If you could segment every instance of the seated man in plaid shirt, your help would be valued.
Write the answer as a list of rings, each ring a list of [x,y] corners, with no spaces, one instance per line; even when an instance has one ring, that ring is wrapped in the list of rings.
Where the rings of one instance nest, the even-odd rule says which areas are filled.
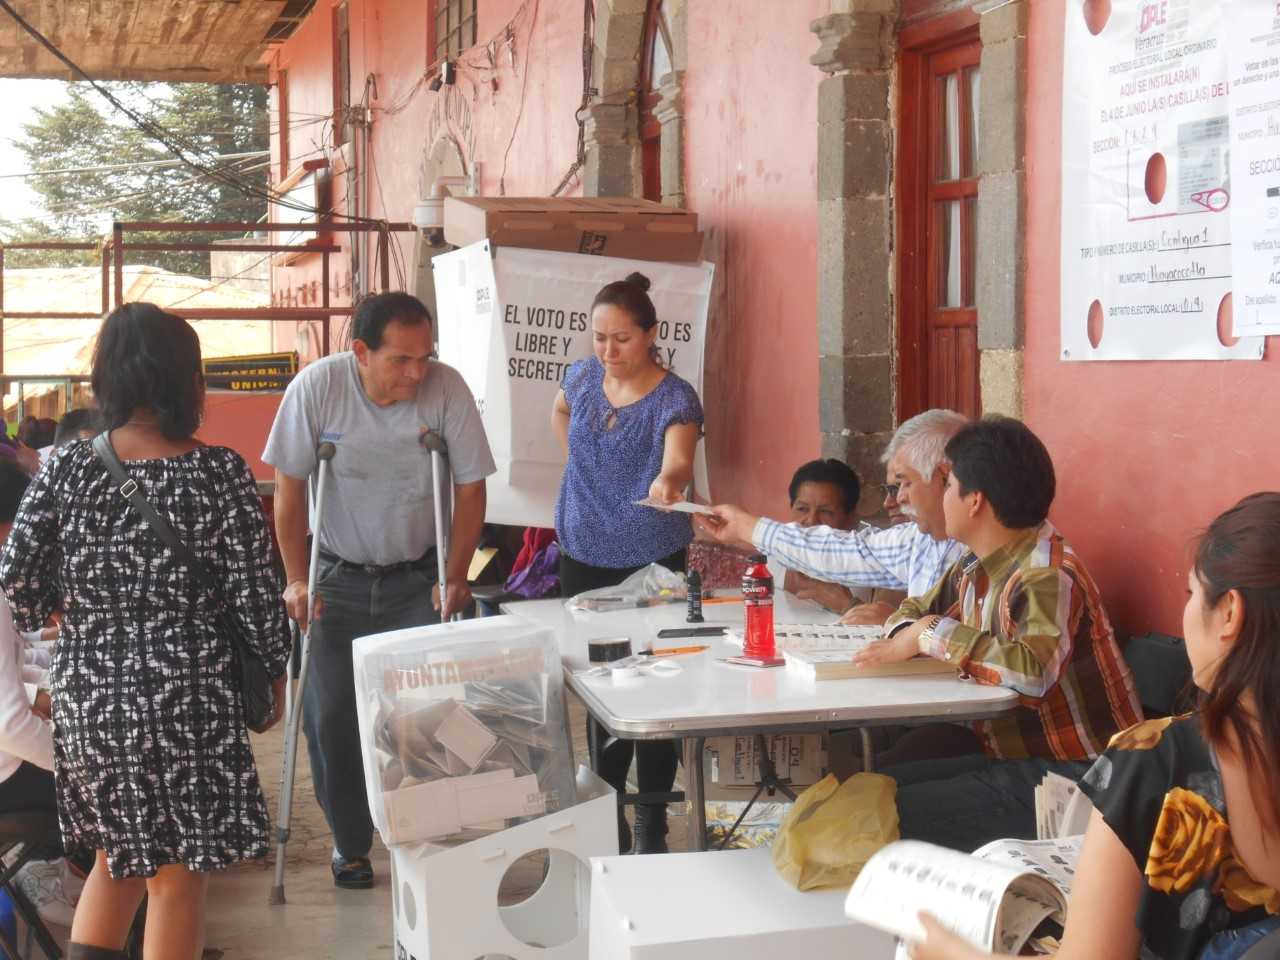
[[[945,447],[952,468],[942,499],[947,535],[965,545],[967,552],[924,596],[908,598],[886,624],[886,639],[863,652],[861,663],[899,662],[921,653],[950,662],[979,682],[1006,686],[1021,694],[1019,705],[1007,716],[973,724],[975,752],[971,755],[901,764],[882,771],[897,780],[901,835],[968,851],[999,837],[1035,838],[1034,788],[1049,770],[1077,781],[1106,746],[1111,735],[1143,719],[1131,673],[1123,659],[1094,582],[1078,556],[1046,518],[1055,493],[1054,465],[1041,441],[1020,421],[995,416],[964,427]]]

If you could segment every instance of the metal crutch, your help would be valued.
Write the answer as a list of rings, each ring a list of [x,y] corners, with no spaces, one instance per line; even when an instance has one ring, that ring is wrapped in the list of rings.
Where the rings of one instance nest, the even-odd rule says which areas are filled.
[[[269,904],[282,904],[286,902],[284,887],[285,851],[289,839],[298,741],[302,711],[302,696],[306,681],[309,661],[311,633],[315,618],[316,586],[320,544],[318,521],[322,515],[327,478],[336,449],[333,443],[327,441],[319,444],[316,451],[318,476],[316,490],[314,515],[317,529],[313,530],[308,579],[307,631],[301,633],[302,650],[299,664],[296,690],[289,694],[290,683],[286,682],[286,736],[276,828],[277,843],[274,882],[269,895]]]
[[[437,559],[441,612],[445,607],[448,545],[450,529],[444,522],[444,506],[441,479],[447,455],[447,447],[443,438],[434,432],[425,431],[420,434],[419,442],[426,449],[430,451],[433,489],[433,500],[436,536]],[[456,612],[452,619],[457,620],[461,619],[461,612]]]

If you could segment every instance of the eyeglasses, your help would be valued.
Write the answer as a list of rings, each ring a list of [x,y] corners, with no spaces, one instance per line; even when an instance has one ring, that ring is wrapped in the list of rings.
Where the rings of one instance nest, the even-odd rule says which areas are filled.
[[[879,484],[879,487],[885,497],[897,501],[901,484],[896,483]]]

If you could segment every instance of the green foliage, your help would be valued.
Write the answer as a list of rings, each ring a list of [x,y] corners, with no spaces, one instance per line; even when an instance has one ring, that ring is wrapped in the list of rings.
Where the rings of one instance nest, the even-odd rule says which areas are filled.
[[[177,164],[34,177],[29,183],[41,197],[46,216],[17,222],[0,221],[0,234],[8,241],[99,239],[110,230],[110,221],[257,221],[266,213],[266,200]],[[211,166],[210,155],[236,154],[269,149],[265,86],[155,83],[109,85],[117,97],[161,127],[205,167]],[[16,143],[34,172],[174,160],[169,150],[136,127],[88,85],[69,84],[69,101],[48,110],[40,110]],[[208,253],[135,252],[128,254],[128,263],[151,263],[176,272],[208,276]],[[97,262],[97,253],[68,251],[9,251],[6,266],[57,266]],[[238,180],[264,191],[268,183],[266,158],[226,162]],[[238,234],[213,234],[176,230],[170,233],[128,235],[127,242],[204,242]]]

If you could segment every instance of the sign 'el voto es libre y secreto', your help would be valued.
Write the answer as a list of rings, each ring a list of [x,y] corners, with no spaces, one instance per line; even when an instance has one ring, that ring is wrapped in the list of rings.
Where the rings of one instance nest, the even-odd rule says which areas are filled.
[[[432,261],[438,310],[440,360],[458,369],[476,399],[499,472],[489,480],[487,520],[496,523],[550,527],[565,459],[550,424],[551,406],[569,365],[592,355],[591,302],[603,286],[637,271],[647,276],[659,323],[657,346],[662,364],[690,383],[702,395],[704,342],[713,271],[710,263],[679,264],[506,247],[492,248],[486,240],[437,256]],[[700,443],[694,487],[708,493],[704,452]]]

